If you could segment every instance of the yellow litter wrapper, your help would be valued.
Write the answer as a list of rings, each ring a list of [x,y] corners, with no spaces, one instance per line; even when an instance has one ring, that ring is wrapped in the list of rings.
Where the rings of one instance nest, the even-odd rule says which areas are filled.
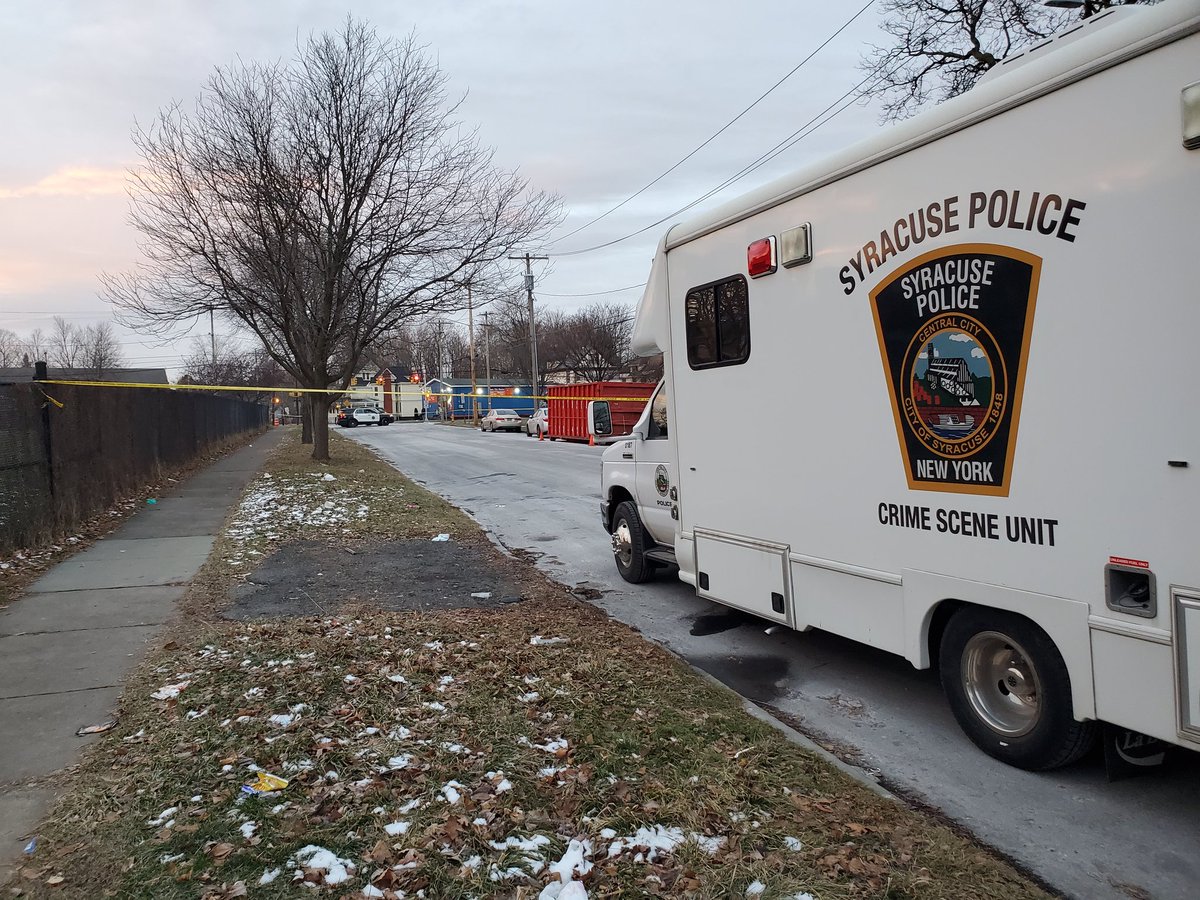
[[[286,779],[266,772],[261,771],[256,774],[256,781],[242,786],[242,792],[255,795],[271,793],[286,788],[289,783]]]

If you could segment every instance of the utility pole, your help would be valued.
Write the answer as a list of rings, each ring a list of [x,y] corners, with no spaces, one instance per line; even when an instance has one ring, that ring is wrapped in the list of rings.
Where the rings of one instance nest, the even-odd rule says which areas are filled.
[[[490,332],[489,311],[483,312],[485,335],[485,355],[486,377],[487,403],[487,412],[491,413],[491,380],[490,357]]]
[[[467,291],[468,313],[469,345],[470,366],[472,409],[472,420],[473,426],[478,426],[479,412],[476,373],[476,363],[473,322],[472,288],[470,280],[466,285]]]
[[[214,309],[213,305],[208,305],[208,311],[210,322],[210,337],[211,349],[212,371],[210,382],[215,381],[217,376],[217,355],[215,341],[214,314]]]
[[[532,273],[531,260],[549,260],[548,256],[533,256],[527,252],[521,256],[509,256],[510,261],[524,259],[525,263],[525,286],[527,294],[529,321],[531,360],[531,388],[534,398],[533,403],[536,410],[538,393],[538,362],[536,332],[534,317],[533,295],[534,277]]]

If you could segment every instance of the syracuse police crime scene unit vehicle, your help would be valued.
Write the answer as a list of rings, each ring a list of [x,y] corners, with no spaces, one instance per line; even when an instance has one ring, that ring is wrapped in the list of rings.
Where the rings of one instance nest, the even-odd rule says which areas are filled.
[[[936,664],[955,716],[970,738],[988,753],[1017,767],[1044,769],[1069,763],[1087,751],[1103,722],[1128,742],[1146,736],[1200,750],[1200,417],[1196,416],[1200,202],[1200,0],[1168,0],[1158,6],[1105,12],[1001,64],[969,92],[828,160],[670,229],[659,245],[633,330],[636,353],[664,353],[666,375],[633,432],[603,452],[603,514],[622,576],[637,583],[668,562],[703,597],[800,630],[818,628],[902,655],[920,669]],[[787,385],[784,412],[735,430],[714,425],[713,411],[753,407],[768,385]],[[605,404],[595,402],[589,422],[595,434],[607,433]]]

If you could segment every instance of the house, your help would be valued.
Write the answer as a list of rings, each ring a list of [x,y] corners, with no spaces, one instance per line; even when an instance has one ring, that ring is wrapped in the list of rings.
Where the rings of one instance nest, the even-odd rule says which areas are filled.
[[[476,407],[480,416],[495,408],[511,409],[521,415],[528,416],[536,409],[536,402],[527,382],[518,382],[505,376],[494,376],[490,383],[484,378],[476,378],[473,394],[471,380],[458,378],[432,379],[425,383],[426,400],[431,419],[449,414],[456,418],[471,418]]]
[[[61,369],[50,367],[47,376],[49,380],[74,381],[93,381],[116,382],[134,384],[170,384],[165,368],[133,368],[87,369],[77,368]],[[32,382],[36,371],[34,367],[10,367],[0,369],[0,383],[25,383]]]

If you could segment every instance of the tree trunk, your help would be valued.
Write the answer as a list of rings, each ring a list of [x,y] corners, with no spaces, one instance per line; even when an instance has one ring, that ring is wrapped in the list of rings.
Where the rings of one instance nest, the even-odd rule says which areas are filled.
[[[329,422],[328,418],[329,404],[325,399],[324,395],[313,395],[312,410],[313,459],[319,461],[326,461],[330,460],[329,449]]]
[[[316,395],[305,393],[301,402],[301,416],[302,432],[301,443],[305,445],[313,443],[313,424],[315,415],[314,411],[316,406]]]

